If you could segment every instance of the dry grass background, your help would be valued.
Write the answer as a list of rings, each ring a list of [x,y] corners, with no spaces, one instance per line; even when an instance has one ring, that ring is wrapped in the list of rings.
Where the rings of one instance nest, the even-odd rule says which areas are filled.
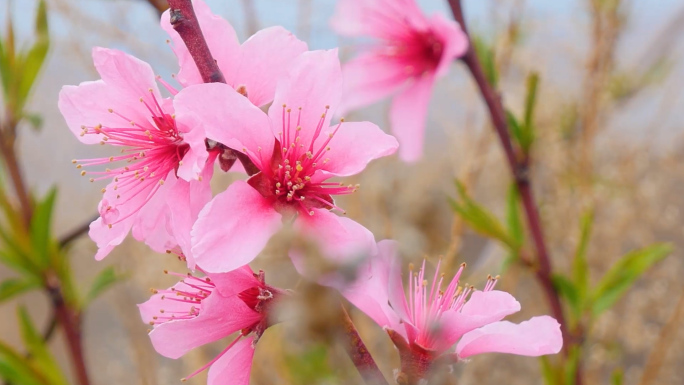
[[[596,9],[590,0],[581,1],[558,14],[540,1],[488,0],[474,26],[496,45],[505,103],[515,111],[522,109],[525,75],[531,70],[540,71],[542,80],[537,120],[538,139],[534,149],[533,180],[555,269],[566,270],[578,238],[580,214],[593,207],[596,219],[589,250],[592,281],[596,281],[625,251],[659,241],[673,242],[676,252],[646,274],[623,299],[596,322],[586,342],[585,384],[607,384],[614,369],[624,368],[626,385],[684,384],[684,315],[684,265],[681,251],[684,244],[684,141],[682,137],[682,87],[681,42],[684,8],[672,2],[625,1],[617,14]],[[371,229],[378,239],[397,238],[408,263],[426,255],[433,262],[442,254],[448,261],[469,262],[467,282],[481,284],[489,273],[498,274],[505,252],[498,245],[469,231],[451,212],[445,197],[454,194],[452,178],[462,179],[477,200],[502,216],[509,179],[500,148],[489,126],[479,95],[460,64],[455,64],[449,77],[438,85],[431,105],[426,156],[419,164],[406,165],[393,158],[378,161],[349,182],[362,184],[358,193],[340,200],[348,215]],[[164,75],[174,70],[175,62],[170,50],[158,43],[166,38],[158,30],[155,10],[142,0],[50,0],[54,44],[49,64],[33,100],[33,109],[45,114],[46,127],[40,134],[24,130],[20,148],[29,182],[39,193],[54,183],[60,186],[57,233],[66,233],[94,213],[100,187],[87,184],[71,167],[70,159],[108,153],[106,148],[86,148],[71,137],[55,106],[59,86],[97,78],[89,61],[89,46],[102,45],[124,49],[152,63]],[[128,241],[102,263],[93,261],[94,245],[86,238],[75,243],[72,252],[79,280],[86,284],[104,264],[113,264],[130,277],[101,298],[85,314],[85,350],[94,385],[129,383],[150,385],[175,383],[221,350],[221,342],[191,353],[176,361],[158,356],[151,347],[134,304],[145,301],[150,287],[167,287],[174,282],[162,269],[183,270],[183,265],[167,255],[151,254],[144,245]],[[296,289],[304,296],[293,303],[294,322],[269,329],[258,346],[251,384],[301,384],[288,368],[288,357],[311,351],[331,336],[325,326],[339,315],[337,295],[311,287],[297,276],[276,239],[254,265],[265,269],[269,283]],[[538,361],[531,358],[487,354],[457,366],[458,384],[541,384]],[[289,21],[279,20],[305,38],[312,37],[314,47],[326,46],[320,39],[332,0],[297,0],[282,6]],[[548,311],[532,274],[515,267],[505,274],[500,286],[516,295],[524,309],[512,319],[519,320]],[[249,1],[209,2],[225,15],[243,31],[274,23],[275,16],[265,10],[277,0],[263,0],[246,16],[242,13]],[[398,359],[385,333],[360,312],[351,313],[388,379]],[[35,318],[47,321],[47,300],[40,294],[31,294],[0,306],[0,338],[19,345],[12,309],[17,302],[28,303]],[[361,381],[339,344],[332,343],[327,357],[337,376],[320,380],[321,384],[347,384]],[[387,105],[381,104],[349,116],[349,120],[373,120],[385,128]],[[664,74],[638,82],[661,57],[668,62]],[[51,344],[64,368],[69,368],[60,334]],[[218,175],[213,184],[218,192],[238,175]],[[15,2],[15,7],[31,9],[30,2]],[[654,15],[648,9],[670,7]],[[203,384],[203,374],[189,383]],[[0,268],[0,278],[9,274]]]

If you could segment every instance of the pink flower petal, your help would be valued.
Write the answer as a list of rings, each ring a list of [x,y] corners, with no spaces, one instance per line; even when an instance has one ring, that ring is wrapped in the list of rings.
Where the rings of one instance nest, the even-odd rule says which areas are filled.
[[[103,80],[107,85],[116,89],[121,99],[119,103],[120,112],[133,121],[148,121],[150,113],[140,101],[141,97],[149,106],[155,106],[155,99],[160,102],[162,98],[157,86],[155,74],[149,64],[123,52],[116,50],[96,47],[91,51],[95,67]],[[125,123],[124,119],[119,123]]]
[[[399,154],[402,159],[407,162],[414,162],[421,158],[423,151],[424,134],[425,130],[428,106],[435,77],[431,74],[426,74],[421,77],[395,97],[392,103],[390,114],[390,119],[393,133],[400,143]]]
[[[245,86],[248,98],[255,106],[262,106],[272,101],[274,96],[277,82],[279,78],[286,74],[293,59],[307,50],[307,44],[299,40],[290,32],[279,26],[262,29],[252,36],[241,45],[239,64],[234,74],[224,73],[229,83],[236,89],[241,86]]]
[[[128,234],[132,225],[134,218],[131,218],[119,224],[115,227],[109,228],[108,225],[104,224],[102,218],[100,217],[90,224],[89,237],[97,244],[98,250],[94,258],[99,261],[103,259],[117,246],[122,243],[125,238]]]
[[[506,292],[494,290],[492,291],[476,291],[472,293],[470,298],[460,311],[452,310],[444,312],[440,320],[440,324],[441,330],[433,348],[438,351],[449,349],[454,344],[466,333],[488,324],[499,321],[508,315],[518,312],[520,309],[520,304],[513,296]]]
[[[396,257],[396,241],[384,240],[377,243],[378,254],[367,259],[360,267],[354,282],[347,283],[338,279],[326,282],[337,288],[343,296],[377,323],[380,327],[387,327],[393,330],[401,330],[400,319],[389,304],[388,289],[388,281],[391,267]]]
[[[183,141],[190,146],[189,149],[183,157],[177,171],[177,176],[187,181],[197,180],[203,172],[205,168],[212,168],[214,164],[207,164],[207,162],[209,155],[207,151],[205,142],[206,136],[205,132],[199,126],[194,126],[191,130],[183,134]],[[208,178],[212,178],[210,174]]]
[[[226,84],[215,83],[190,86],[180,91],[174,98],[174,104],[176,112],[176,119],[179,124],[195,127],[200,127],[206,136],[238,151],[246,149],[248,153],[256,159],[267,159],[271,157],[275,141],[268,117],[257,107],[252,104],[249,100]]]
[[[176,188],[173,193],[168,195],[166,199],[166,209],[170,214],[170,221],[169,225],[170,231],[184,255],[189,269],[195,269],[195,261],[191,249],[191,229],[198,217],[199,213],[206,204],[211,201],[212,197],[210,182],[213,172],[213,168],[210,164],[205,170],[202,175],[202,180],[189,182],[179,179]]]
[[[345,63],[342,68],[344,78],[342,103],[337,111],[337,115],[343,115],[350,111],[376,102],[397,91],[410,77],[403,65],[379,53],[371,52],[359,56]]]
[[[303,236],[307,237],[318,246],[325,256],[336,262],[344,262],[367,257],[376,253],[377,249],[373,234],[367,229],[351,219],[339,216],[327,210],[313,208],[314,215],[299,214],[293,225]]]
[[[260,285],[249,265],[245,265],[227,273],[208,273],[208,276],[215,285],[217,290],[224,296],[229,296],[237,294],[247,289],[258,286]]]
[[[254,324],[261,319],[262,315],[252,310],[238,296],[224,297],[215,291],[202,301],[200,314],[194,318],[169,321],[154,328],[150,335],[153,346],[158,353],[169,358],[178,358],[195,348],[228,336],[237,331]],[[168,295],[164,301],[171,301]]]
[[[493,323],[465,334],[456,347],[456,352],[460,358],[466,358],[478,354],[494,352],[505,353],[527,356],[538,356],[557,353],[561,350],[563,343],[559,322],[548,316],[539,316],[518,324],[505,321]]]
[[[157,321],[154,317],[164,316],[164,314],[173,314],[173,312],[189,312],[193,305],[186,302],[168,300],[165,296],[165,294],[159,293],[151,296],[149,300],[141,304],[138,304],[138,308],[140,312],[143,322],[148,323]],[[182,282],[179,282],[171,287],[176,290],[193,291],[194,289]],[[163,309],[166,313],[161,313],[159,309]]]
[[[249,385],[250,374],[255,350],[253,346],[254,337],[250,336],[239,341],[226,352],[213,364],[209,370],[207,385],[224,385],[228,383],[231,385]]]
[[[375,125],[369,122],[344,122],[328,145],[330,149],[325,156],[330,160],[322,166],[324,170],[338,176],[354,175],[362,171],[371,161],[394,153],[399,145],[395,138],[386,134]],[[325,136],[320,140],[329,138]]]
[[[214,272],[227,272],[251,262],[264,247],[272,235],[276,233],[281,227],[281,215],[275,211],[271,203],[244,181],[236,181],[225,191],[219,194],[200,212],[199,217],[192,230],[192,252],[198,265],[205,271]]]
[[[288,122],[283,106],[284,105],[291,109],[291,125],[294,130],[298,126],[302,127],[300,134],[300,142],[306,144],[310,143],[322,118],[321,117],[326,111],[326,106],[330,107],[321,127],[328,127],[332,116],[338,105],[342,91],[342,78],[337,49],[324,51],[312,51],[303,53],[294,60],[286,76],[282,77],[278,83],[273,104],[269,109],[269,113],[273,126],[273,132],[277,136],[283,131],[283,121]]]
[[[132,56],[116,50],[95,47],[92,52],[93,60],[102,80],[81,83],[79,86],[64,86],[60,92],[58,104],[60,110],[73,134],[82,142],[88,144],[99,143],[102,139],[101,135],[87,135],[81,136],[82,126],[94,127],[100,124],[107,127],[130,127],[130,121],[142,123],[150,122],[150,114],[144,104],[139,101],[141,97],[150,105],[154,105],[153,94],[158,101],[162,100],[157,87],[154,74],[150,66],[146,63]],[[126,117],[125,119],[115,113],[110,113],[109,108]],[[152,95],[148,90],[152,88]]]
[[[415,28],[427,28],[427,22],[422,12],[414,0],[340,0],[337,5],[335,14],[330,23],[332,28],[340,34],[348,36],[357,36],[368,35],[383,39],[394,37],[406,29],[406,23]]]
[[[435,33],[444,43],[443,52],[439,63],[435,71],[437,76],[441,76],[445,75],[455,58],[459,57],[465,54],[468,48],[468,40],[467,36],[463,31],[457,22],[445,18],[440,14],[435,14],[430,19],[430,24]]]
[[[212,54],[223,74],[227,77],[235,72],[240,54],[240,45],[233,27],[224,19],[212,13],[209,7],[201,0],[192,0],[193,7],[205,39]],[[174,29],[170,23],[170,11],[166,10],[161,17],[161,26],[169,35],[173,43],[172,48],[179,61],[180,70],[176,78],[184,87],[195,84],[199,84],[203,82],[196,65],[179,34]]]

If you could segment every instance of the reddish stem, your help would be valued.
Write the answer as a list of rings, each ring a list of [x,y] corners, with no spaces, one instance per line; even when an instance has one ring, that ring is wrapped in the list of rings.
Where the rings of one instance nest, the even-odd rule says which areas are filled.
[[[55,317],[64,330],[65,335],[70,354],[72,358],[73,369],[79,385],[89,385],[89,380],[85,363],[82,343],[80,314],[67,305],[58,282],[53,283],[48,283],[47,289],[51,299],[55,313]]]
[[[191,0],[168,0],[170,11],[170,23],[182,38],[189,52],[193,58],[204,82],[209,83],[216,82],[227,83],[221,71],[213,57],[209,49],[200,27],[192,5]]]
[[[523,154],[517,155],[510,136],[505,113],[501,100],[501,96],[488,82],[472,44],[470,44],[467,52],[462,59],[471,73],[487,105],[491,119],[505,153],[506,158],[519,191],[530,231],[537,252],[539,265],[536,276],[541,285],[549,303],[553,315],[560,324],[564,342],[563,350],[567,355],[567,343],[570,342],[560,298],[552,283],[551,277],[552,271],[551,262],[544,238],[538,209],[535,203],[529,177],[529,157]],[[463,14],[460,0],[448,0],[452,10],[455,20],[459,22],[464,32],[469,36]]]
[[[367,384],[378,385],[388,385],[388,383],[369,352],[359,335],[357,330],[344,306],[342,306],[343,320],[345,331],[348,337],[347,341],[349,342],[347,349],[349,356],[364,380]]]

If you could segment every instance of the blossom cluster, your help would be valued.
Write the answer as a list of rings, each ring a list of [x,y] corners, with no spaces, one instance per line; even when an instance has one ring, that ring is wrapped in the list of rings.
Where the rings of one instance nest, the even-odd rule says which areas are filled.
[[[463,266],[450,281],[437,272],[431,282],[427,279],[425,264],[417,271],[410,267],[406,294],[402,282],[401,264],[395,241],[376,241],[372,232],[343,214],[344,210],[336,205],[334,196],[353,193],[359,186],[344,184],[344,178],[362,172],[371,161],[397,152],[404,161],[415,161],[421,157],[427,108],[434,81],[448,70],[450,63],[468,49],[468,39],[457,23],[438,15],[427,18],[412,0],[340,0],[332,25],[340,34],[373,37],[376,42],[342,67],[336,49],[312,51],[291,33],[280,27],[265,28],[240,44],[230,23],[214,14],[201,0],[192,2],[208,46],[227,83],[204,83],[186,44],[171,25],[169,10],[160,18],[179,63],[176,88],[156,75],[148,64],[116,49],[94,48],[92,57],[101,79],[62,88],[58,105],[72,133],[83,143],[116,146],[120,151],[108,157],[72,161],[91,182],[107,180],[98,209],[101,216],[91,224],[89,234],[98,247],[95,259],[103,259],[130,234],[156,252],[176,252],[193,273],[171,273],[182,278],[171,289],[156,290],[150,300],[139,305],[141,317],[152,326],[149,336],[156,351],[169,358],[178,358],[195,348],[234,334],[233,339],[217,357],[188,377],[209,368],[209,384],[248,384],[254,350],[261,336],[273,322],[272,306],[291,292],[268,285],[263,270],[256,273],[248,266],[284,226],[316,245],[323,256],[336,265],[355,261],[359,270],[352,281],[331,274],[320,282],[334,288],[383,328],[399,351],[404,383],[419,383],[437,361],[456,362],[484,352],[500,352],[531,356],[557,353],[563,344],[557,321],[544,315],[516,325],[501,319],[521,309],[512,295],[495,289],[496,279],[492,277],[482,290],[458,285]],[[394,93],[390,116],[392,137],[371,122],[347,122],[338,115],[373,102]],[[224,172],[232,169],[246,175],[213,197],[210,183],[217,163]]]

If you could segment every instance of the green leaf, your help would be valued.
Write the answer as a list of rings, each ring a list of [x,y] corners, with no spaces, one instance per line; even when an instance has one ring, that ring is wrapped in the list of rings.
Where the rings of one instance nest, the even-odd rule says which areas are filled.
[[[573,281],[577,286],[581,298],[584,299],[589,289],[589,268],[587,260],[587,251],[589,243],[593,221],[593,211],[589,210],[580,218],[580,237],[575,252],[572,267],[572,273]]]
[[[576,383],[577,367],[581,358],[581,346],[576,345],[572,345],[569,350],[568,356],[565,363],[565,384],[571,385]]]
[[[112,265],[103,269],[96,277],[90,289],[85,298],[84,303],[87,304],[96,298],[116,283],[124,279],[125,277],[124,275],[116,273],[115,269]]]
[[[540,360],[542,376],[545,384],[548,385],[559,385],[558,377],[559,378],[558,370],[550,361],[548,356],[539,356]]]
[[[22,65],[17,97],[18,99],[17,103],[21,112],[34,84],[38,74],[44,63],[48,52],[50,43],[48,25],[47,13],[45,1],[40,0],[36,16],[35,31],[36,41],[26,54],[22,58]]]
[[[567,302],[576,320],[580,318],[582,311],[582,304],[578,289],[575,284],[566,277],[560,274],[553,274],[551,278],[555,289]]]
[[[38,262],[43,266],[49,266],[51,249],[54,245],[54,241],[51,237],[51,221],[56,195],[56,189],[54,186],[48,193],[44,200],[40,202],[36,205],[31,223],[31,238],[33,250]]]
[[[507,222],[508,231],[512,239],[516,244],[519,249],[524,244],[524,227],[521,219],[519,203],[519,195],[517,187],[513,182],[509,189],[507,197],[506,222]]]
[[[523,139],[522,136],[523,135],[521,126],[517,120],[516,116],[509,110],[505,110],[508,126],[512,137],[518,145],[521,145]]]
[[[0,378],[13,384],[24,385],[45,385],[49,383],[46,380],[35,368],[31,366],[27,359],[26,359],[9,346],[0,341]]]
[[[26,310],[24,307],[18,307],[18,315],[22,338],[31,356],[31,360],[42,375],[48,379],[48,383],[54,385],[69,385],[60,369],[45,344],[43,338],[35,328]]]
[[[0,282],[0,302],[7,300],[15,296],[23,293],[32,289],[40,287],[40,283],[38,281],[23,279],[15,278],[17,279],[8,279],[4,281]]]
[[[499,220],[485,208],[471,199],[467,193],[463,184],[457,180],[455,182],[460,200],[449,198],[450,203],[453,208],[473,230],[485,236],[499,240],[513,250],[517,250],[516,243],[506,230]]]
[[[481,38],[478,36],[471,36],[473,45],[476,53],[481,64],[487,80],[492,87],[496,88],[498,81],[498,72],[496,66],[495,54],[493,48],[489,45]]]
[[[613,371],[611,378],[611,384],[614,385],[623,385],[624,381],[624,372],[622,368],[618,368]]]
[[[534,111],[536,104],[536,99],[538,87],[539,80],[539,76],[537,72],[533,72],[528,75],[526,85],[527,90],[526,97],[525,107],[524,122],[525,127],[529,129],[533,127],[533,123]]]
[[[288,368],[289,373],[292,378],[292,383],[309,384],[327,383],[326,379],[329,380],[335,377],[335,373],[330,366],[328,353],[329,349],[326,345],[320,344],[311,347],[300,354],[287,354],[285,357],[285,362]]]
[[[533,72],[528,75],[526,85],[526,94],[524,115],[524,119],[520,131],[520,138],[519,143],[525,154],[528,154],[534,140],[534,110],[536,105],[539,80],[539,76],[537,72]]]
[[[663,259],[672,252],[672,246],[669,244],[656,244],[645,248],[633,251],[625,255],[617,262],[612,267],[603,277],[594,290],[592,296],[592,312],[595,317],[612,306],[639,277],[657,262]]]
[[[39,131],[42,128],[43,124],[43,118],[41,115],[34,113],[26,113],[21,117],[26,120],[35,131]]]

